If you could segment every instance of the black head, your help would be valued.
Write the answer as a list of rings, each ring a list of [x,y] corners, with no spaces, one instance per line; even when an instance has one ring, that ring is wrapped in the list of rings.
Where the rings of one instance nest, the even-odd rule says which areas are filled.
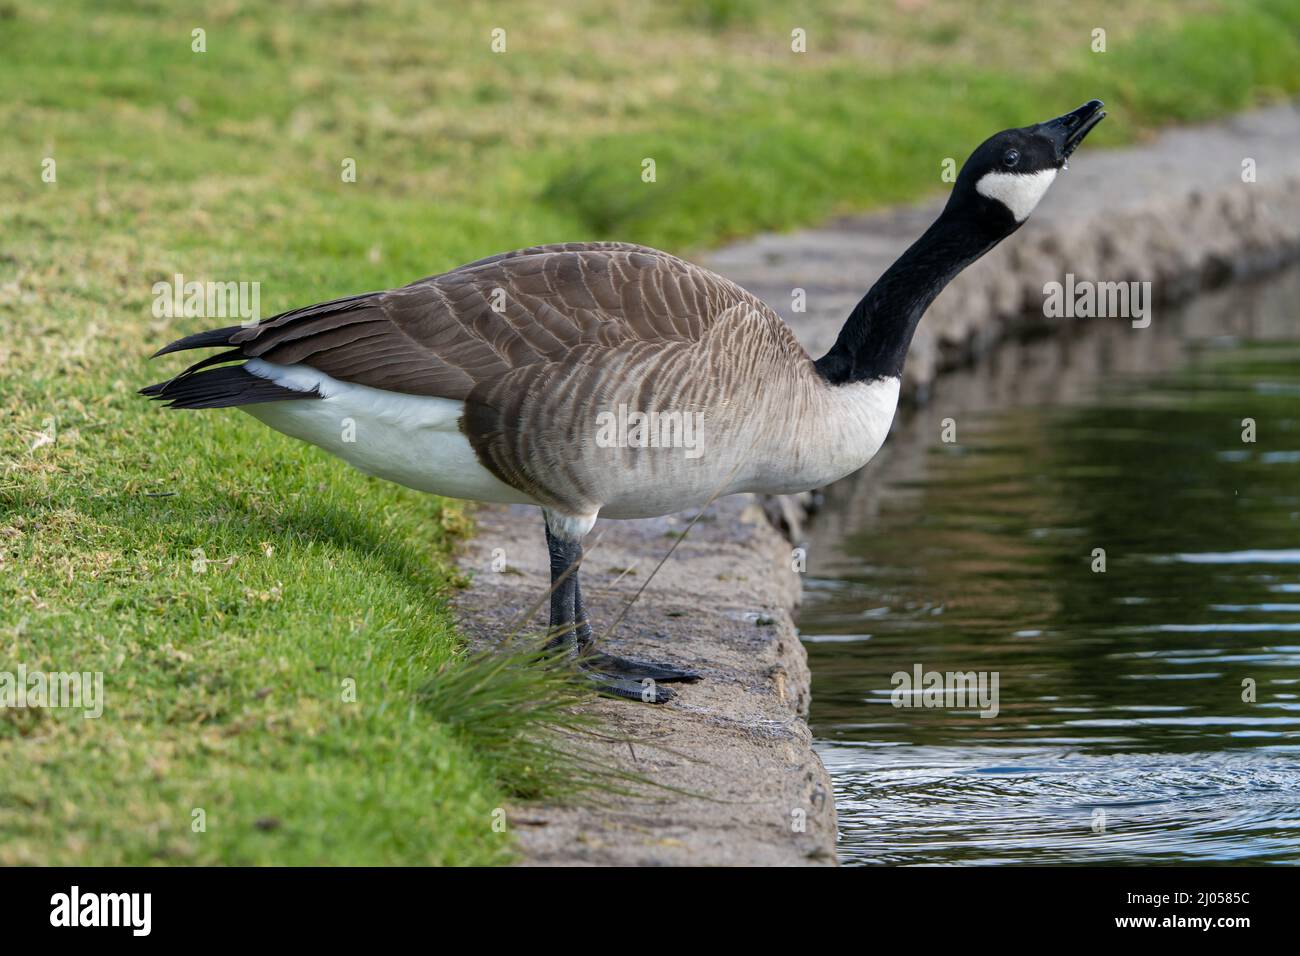
[[[1094,99],[1075,110],[1060,117],[1026,127],[1006,130],[995,134],[978,147],[967,160],[958,177],[948,204],[948,210],[976,220],[999,235],[1010,235],[1028,218],[1070,156],[1088,133],[1105,115],[1102,102]]]

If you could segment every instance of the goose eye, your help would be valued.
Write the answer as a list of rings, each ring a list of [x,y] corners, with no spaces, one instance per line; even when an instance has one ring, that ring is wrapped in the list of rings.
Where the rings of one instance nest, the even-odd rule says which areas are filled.
[[[1015,149],[1009,149],[1005,154],[1003,160],[1004,165],[1008,167],[1013,167],[1018,163],[1020,156],[1019,152]]]

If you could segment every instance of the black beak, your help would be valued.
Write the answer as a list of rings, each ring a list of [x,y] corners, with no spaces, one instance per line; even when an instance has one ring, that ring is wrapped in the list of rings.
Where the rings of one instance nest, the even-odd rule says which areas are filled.
[[[1044,135],[1053,142],[1059,160],[1064,161],[1072,154],[1090,130],[1105,117],[1102,101],[1093,99],[1077,109],[1054,119],[1038,124],[1036,131]]]

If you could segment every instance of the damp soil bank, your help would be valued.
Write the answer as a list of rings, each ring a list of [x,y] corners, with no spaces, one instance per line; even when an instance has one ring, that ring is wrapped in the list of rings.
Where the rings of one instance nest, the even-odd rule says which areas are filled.
[[[765,499],[742,494],[716,503],[697,522],[609,639],[614,651],[691,665],[705,675],[664,708],[604,700],[594,705],[615,731],[640,742],[590,743],[599,760],[682,789],[689,794],[603,800],[600,805],[518,805],[507,813],[525,864],[834,864],[837,816],[829,777],[810,744],[808,666],[792,617],[800,596],[797,551],[811,497]],[[1150,282],[1156,305],[1300,258],[1300,112],[1286,104],[1200,127],[1171,131],[1138,148],[1081,152],[1024,229],[957,279],[938,299],[916,335],[905,376],[904,402],[921,403],[938,375],[982,360],[1002,341],[1062,331],[1084,319],[1043,318],[1044,285],[1054,281]],[[837,220],[817,229],[758,237],[696,258],[759,295],[779,312],[813,355],[826,351],[855,300],[933,219],[942,201],[885,213]],[[532,508],[483,508],[476,533],[458,559],[473,581],[457,598],[458,617],[476,644],[489,646],[541,597],[549,582],[540,515]],[[584,589],[599,634],[645,581],[695,515],[687,513],[653,520],[598,522],[584,566]],[[539,606],[530,623],[544,629],[546,612]],[[791,309],[802,298],[807,311]]]

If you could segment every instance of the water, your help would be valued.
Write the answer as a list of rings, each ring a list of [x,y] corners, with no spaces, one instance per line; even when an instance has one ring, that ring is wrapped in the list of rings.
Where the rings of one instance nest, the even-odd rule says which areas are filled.
[[[801,625],[814,676],[812,726],[838,794],[841,861],[853,864],[1065,863],[1122,864],[1295,862],[1300,859],[1300,320],[1300,271],[1201,297],[1187,308],[1158,312],[1149,330],[1101,319],[1052,338],[999,351],[996,362],[943,381],[929,405],[900,421],[880,457],[861,474],[833,488],[811,530]],[[997,716],[968,709],[894,707],[892,674],[925,670],[998,674]],[[945,418],[954,419],[957,443],[940,441]],[[1254,418],[1257,442],[1242,442],[1245,418]],[[1094,572],[1094,549],[1105,549],[1105,572]]]

